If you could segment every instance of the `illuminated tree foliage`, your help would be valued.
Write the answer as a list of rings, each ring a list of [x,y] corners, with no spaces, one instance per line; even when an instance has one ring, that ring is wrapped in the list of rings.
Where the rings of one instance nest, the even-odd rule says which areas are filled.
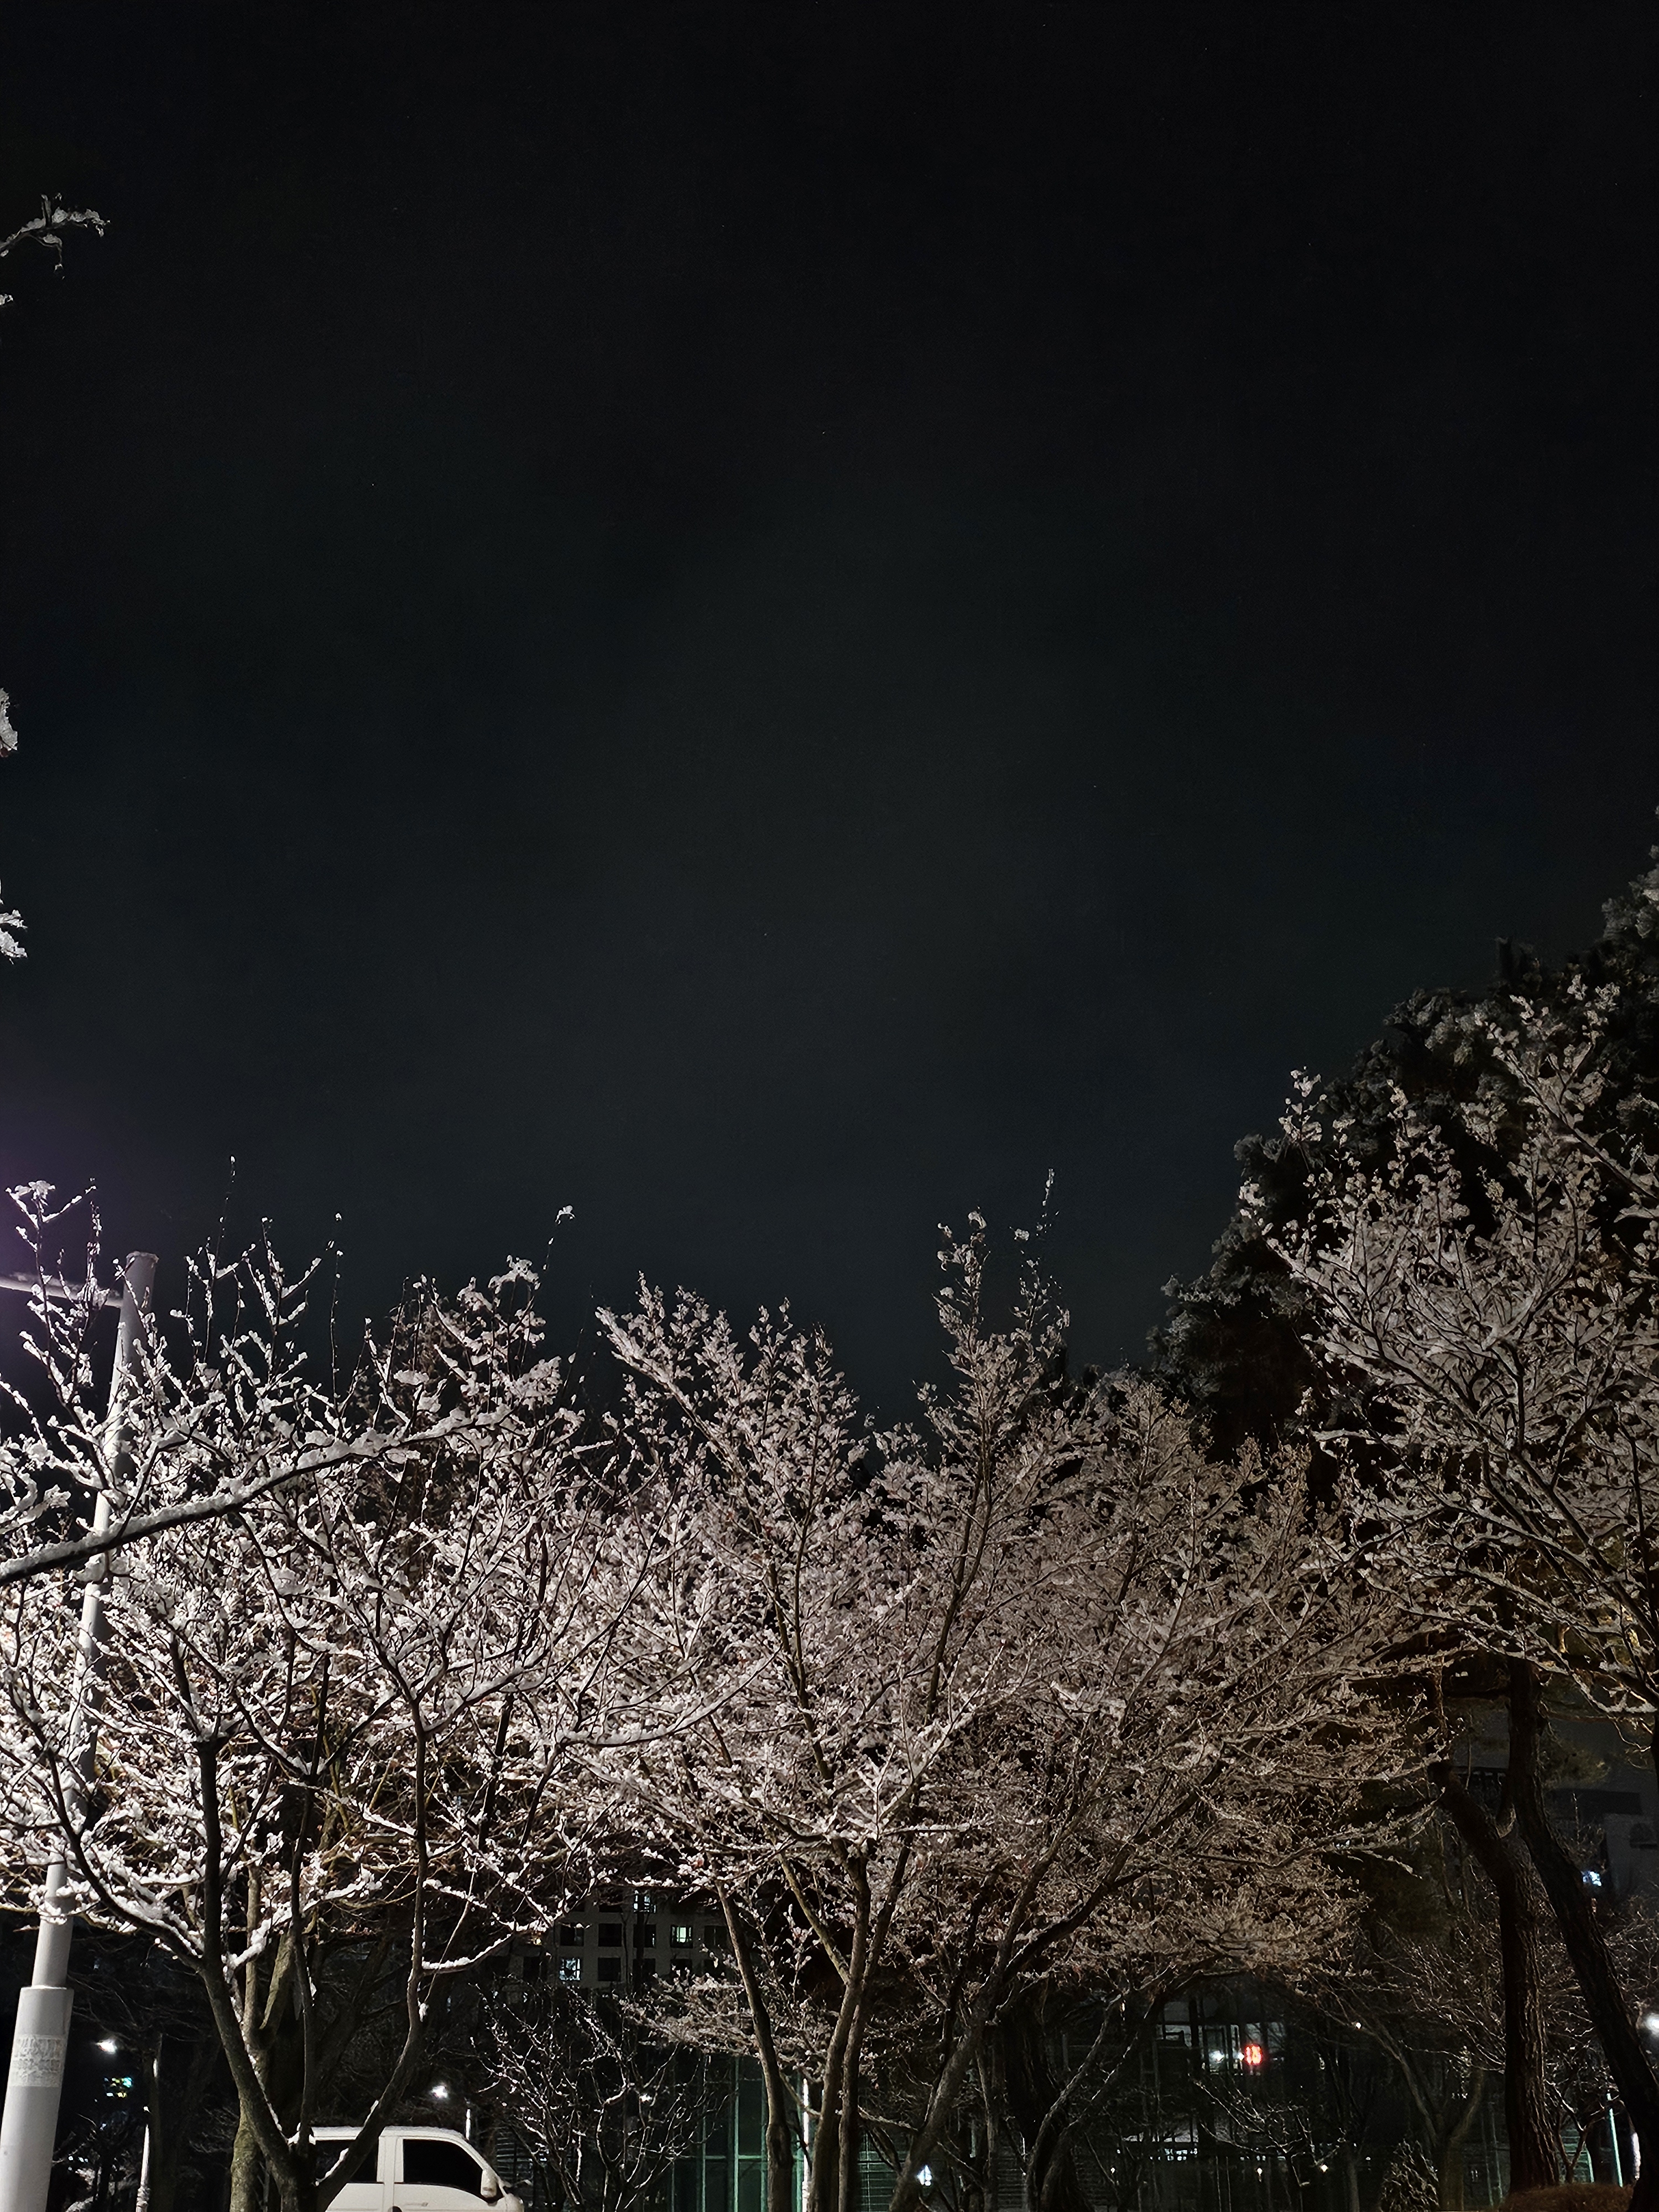
[[[746,1342],[698,1300],[652,1296],[607,1328],[632,1383],[616,1429],[663,1534],[637,1664],[682,1684],[690,1702],[677,1732],[611,1763],[641,1836],[656,1838],[666,1875],[719,1900],[732,1940],[734,1974],[699,1995],[714,2047],[740,2010],[768,2086],[772,2189],[801,2143],[811,2212],[848,2212],[866,2127],[893,2148],[896,2209],[917,2201],[923,2171],[970,2160],[967,2140],[994,2032],[1014,2008],[1053,1979],[1136,2007],[1196,1973],[1284,1968],[1340,1936],[1352,1900],[1329,1855],[1366,1838],[1363,1784],[1405,1765],[1403,1704],[1376,1694],[1385,1607],[1357,1606],[1337,1547],[1313,1510],[1295,1457],[1213,1464],[1155,1389],[1066,1378],[1063,1316],[1028,1266],[1004,1328],[990,1318],[984,1230],[944,1252],[947,1388],[924,1392],[917,1423],[871,1432],[821,1340],[763,1315]],[[1069,2097],[1061,2095],[1037,2164],[1065,2138]],[[813,2083],[810,2117],[795,2095],[803,2071]]]
[[[654,1716],[611,1664],[616,1627],[653,1539],[589,1480],[558,1364],[542,1357],[532,1273],[521,1267],[447,1302],[422,1289],[342,1384],[312,1385],[295,1347],[304,1295],[263,1248],[229,1263],[199,1262],[178,1352],[151,1330],[121,1423],[137,1500],[146,1466],[201,1454],[211,1482],[240,1488],[237,1508],[128,1534],[106,1578],[107,1637],[100,1677],[77,1667],[78,1589],[39,1572],[11,1585],[0,1631],[0,1805],[14,1870],[63,1854],[68,1875],[54,1909],[149,1936],[198,1977],[240,2101],[245,2178],[262,2159],[288,2212],[312,2212],[350,2175],[352,2147],[319,2184],[309,2135],[331,2055],[319,1993],[325,1963],[351,1945],[397,1979],[403,2017],[360,2141],[393,2112],[418,2063],[435,1991],[477,1972],[522,1932],[544,1930],[588,1882],[587,1839],[600,1814],[580,1752],[613,1735],[649,1731]],[[273,2067],[273,2021],[297,2021],[300,2061],[283,2085]],[[93,1439],[46,1424],[33,1433],[67,1452],[92,1452]]]
[[[1310,1348],[1326,1380],[1322,1444],[1345,1467],[1344,1500],[1372,1587],[1413,1608],[1430,1650],[1486,1654],[1508,1669],[1510,1798],[1627,2112],[1645,2141],[1659,2141],[1659,2085],[1634,2027],[1634,2011],[1593,1899],[1548,1814],[1542,1771],[1553,1685],[1583,1707],[1650,1729],[1659,1704],[1659,1106],[1650,1075],[1631,1051],[1650,1011],[1617,983],[1577,976],[1550,1002],[1513,994],[1504,1012],[1474,1009],[1463,1024],[1479,1073],[1467,1097],[1434,1117],[1400,1085],[1388,1097],[1383,1143],[1303,1078],[1283,1121],[1283,1149],[1300,1162],[1304,1197],[1295,1217],[1279,1218],[1257,1187],[1246,1186],[1243,1211],[1306,1301]],[[1651,945],[1659,872],[1631,925],[1638,945]]]

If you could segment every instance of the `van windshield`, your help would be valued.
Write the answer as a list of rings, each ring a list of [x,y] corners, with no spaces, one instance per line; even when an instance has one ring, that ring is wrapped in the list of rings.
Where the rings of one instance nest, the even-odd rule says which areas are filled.
[[[314,2142],[316,2179],[320,2180],[330,2173],[349,2139]],[[354,2167],[350,2179],[373,2181],[376,2176],[379,2139],[377,2135],[365,2139],[361,2157]]]

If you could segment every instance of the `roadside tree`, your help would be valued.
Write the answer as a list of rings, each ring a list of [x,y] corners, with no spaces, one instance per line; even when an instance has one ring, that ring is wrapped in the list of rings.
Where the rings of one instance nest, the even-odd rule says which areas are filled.
[[[1659,1111],[1650,1088],[1611,1074],[1632,1023],[1620,988],[1577,981],[1559,1003],[1469,1018],[1491,1074],[1458,1109],[1455,1133],[1395,1093],[1381,1146],[1323,1110],[1316,1085],[1303,1078],[1284,1121],[1284,1145],[1301,1160],[1307,1195],[1300,1218],[1262,1232],[1310,1303],[1310,1341],[1339,1413],[1322,1441],[1347,1460],[1346,1502],[1371,1585],[1413,1610],[1422,1636],[1448,1653],[1488,1653],[1507,1673],[1510,1799],[1632,2125],[1649,2144],[1659,2142],[1659,2086],[1580,1864],[1551,1823],[1544,1775],[1552,1698],[1646,1729],[1652,1746],[1659,1697]],[[1659,2198],[1657,2161],[1643,2172],[1638,2212]]]
[[[606,2212],[656,2200],[678,2160],[699,2144],[709,2096],[704,2068],[696,2054],[659,2033],[648,2010],[596,1990],[553,1983],[530,1987],[507,1985],[494,1999],[473,2056],[490,2093],[529,2144],[550,2202]]]
[[[637,1529],[588,1477],[557,1364],[542,1358],[532,1272],[520,1267],[452,1302],[420,1289],[342,1389],[312,1392],[283,1352],[297,1296],[264,1250],[228,1267],[210,1258],[195,1271],[188,1355],[175,1365],[158,1334],[146,1351],[129,1446],[138,1470],[178,1457],[243,1489],[237,1511],[174,1521],[125,1542],[107,1584],[108,1644],[99,1694],[76,1664],[78,1612],[62,1581],[34,1574],[6,1594],[0,1812],[23,1863],[60,1853],[65,1870],[51,1909],[149,1936],[198,1975],[241,2105],[235,2203],[250,2205],[261,2160],[287,2212],[314,2212],[335,2194],[413,2075],[439,1985],[474,1972],[522,1931],[543,1929],[588,1881],[584,1850],[595,1811],[577,1748],[653,1723],[609,1660],[639,1559]],[[380,1960],[400,1991],[401,2026],[361,2135],[319,2180],[310,2134],[329,2052],[319,1994],[324,1961],[343,1948]],[[272,2047],[283,2021],[293,2022],[285,2081]]]
[[[191,1268],[186,1303],[171,1329],[144,1304],[113,1415],[94,1382],[95,1329],[112,1294],[100,1278],[100,1226],[91,1193],[58,1206],[50,1186],[32,1182],[9,1191],[26,1255],[27,1305],[22,1344],[31,1366],[26,1386],[0,1382],[0,1590],[68,1571],[92,1571],[131,1544],[246,1509],[286,1485],[353,1467],[396,1463],[399,1454],[449,1449],[474,1415],[464,1404],[386,1386],[373,1369],[319,1379],[308,1336],[317,1333],[308,1316],[322,1263],[290,1274],[268,1243],[228,1263],[210,1249]],[[60,1249],[70,1224],[83,1225],[83,1256],[71,1275]]]
[[[1151,1389],[1066,1376],[1063,1316],[1029,1265],[1004,1328],[989,1319],[984,1224],[942,1255],[949,1388],[924,1393],[919,1424],[872,1433],[820,1340],[763,1316],[746,1346],[700,1302],[647,1295],[635,1315],[605,1319],[632,1385],[618,1426],[663,1533],[638,1664],[684,1684],[700,1705],[673,1739],[614,1764],[670,1878],[718,1899],[769,2100],[769,2167],[775,2192],[800,2142],[811,2212],[849,2212],[863,2130],[873,2124],[896,2148],[896,2212],[919,2200],[925,2171],[956,2155],[996,2026],[1054,1975],[1133,2008],[1197,1972],[1284,1966],[1344,1928],[1351,1898],[1332,1856],[1366,1839],[1365,1783],[1410,1765],[1401,1705],[1376,1694],[1389,1635],[1382,1607],[1358,1606],[1292,1459],[1210,1463],[1183,1420]],[[1078,2085],[1065,2085],[1035,2160],[1038,2181],[1063,2142]],[[803,2112],[794,2085],[805,2074],[817,2101]]]

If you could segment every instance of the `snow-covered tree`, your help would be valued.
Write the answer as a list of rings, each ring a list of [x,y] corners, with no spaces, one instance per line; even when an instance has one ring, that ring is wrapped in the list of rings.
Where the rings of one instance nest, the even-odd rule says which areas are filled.
[[[491,2095],[513,2115],[513,2125],[530,2147],[550,2197],[577,2212],[617,2212],[655,2200],[678,2159],[696,2149],[710,2098],[706,2070],[693,2051],[657,2033],[647,2009],[594,1990],[554,1983],[508,1984],[495,1996],[475,2058]]]
[[[40,212],[0,241],[0,260],[20,246],[33,243],[54,257],[56,267],[61,275],[64,235],[73,229],[90,229],[101,236],[107,224],[95,210],[66,209],[50,196],[42,198]],[[16,961],[25,957],[21,938],[25,927],[21,913],[0,908],[0,959]],[[10,717],[10,700],[5,690],[0,687],[0,759],[10,756],[17,750],[18,734]],[[12,295],[0,292],[0,311],[12,303]]]
[[[763,1316],[745,1345],[699,1301],[646,1296],[634,1315],[605,1320],[633,1385],[618,1424],[665,1531],[652,1600],[659,1664],[696,1687],[704,1717],[625,1763],[641,1828],[655,1832],[673,1875],[719,1899],[768,2094],[773,2190],[801,2128],[791,2079],[812,2077],[807,2200],[812,2212],[847,2212],[866,2124],[890,2128],[898,2212],[918,2199],[923,2170],[952,2157],[988,2039],[1009,2010],[1056,1974],[1115,1996],[1146,1996],[1195,1972],[1288,1963],[1341,1928],[1348,1901],[1325,1853],[1357,1835],[1362,1781],[1402,1763],[1398,1711],[1364,1686],[1379,1665],[1380,1613],[1356,1606],[1292,1461],[1212,1465],[1182,1419],[1150,1389],[1066,1376],[1063,1316],[1028,1266],[1006,1328],[988,1318],[984,1224],[943,1254],[949,1388],[923,1392],[920,1423],[876,1435],[866,1426],[823,1341]]]
[[[398,1451],[439,1448],[472,1418],[465,1408],[374,1386],[370,1371],[319,1376],[307,1346],[308,1313],[320,1262],[290,1274],[269,1243],[228,1261],[210,1249],[190,1268],[188,1300],[173,1328],[153,1312],[142,1312],[115,1419],[94,1379],[99,1316],[113,1295],[100,1278],[100,1225],[91,1194],[58,1206],[49,1187],[36,1182],[10,1191],[28,1261],[24,1349],[32,1364],[26,1387],[0,1383],[0,1588],[93,1565],[111,1553],[166,1530],[240,1510],[291,1480],[345,1465],[389,1462]],[[70,1223],[85,1223],[84,1255],[71,1276],[58,1249]]]
[[[1617,984],[1619,995],[1602,1056],[1602,1111],[1616,1114],[1618,1101],[1659,1081],[1659,847],[1647,868],[1604,906],[1602,933],[1590,946],[1552,965],[1523,945],[1499,939],[1498,973],[1480,988],[1419,990],[1389,1012],[1383,1033],[1363,1049],[1348,1068],[1319,1085],[1324,1115],[1343,1121],[1352,1157],[1377,1162],[1388,1149],[1401,1096],[1448,1139],[1467,1174],[1478,1179],[1479,1164],[1462,1123],[1463,1106],[1509,1081],[1486,1045],[1490,1033],[1513,1028],[1522,1003],[1536,1015],[1568,1007],[1575,994]],[[1169,1318],[1152,1340],[1156,1370],[1175,1394],[1202,1413],[1212,1435],[1228,1447],[1244,1432],[1268,1443],[1322,1425],[1331,1377],[1307,1352],[1310,1304],[1267,1236],[1305,1217],[1307,1161],[1277,1133],[1245,1135],[1236,1148],[1251,1192],[1215,1243],[1211,1265],[1197,1281],[1168,1284]]]
[[[1448,1124],[1395,1092],[1382,1144],[1326,1111],[1312,1079],[1302,1078],[1282,1127],[1307,1176],[1302,1218],[1263,1232],[1311,1304],[1310,1340],[1343,1418],[1324,1441],[1353,1460],[1347,1500],[1373,1584],[1413,1607],[1421,1630],[1451,1650],[1486,1651],[1508,1667],[1512,1802],[1632,2121],[1648,2143],[1659,2142],[1659,2087],[1577,1861],[1553,1831],[1544,1793],[1543,1757],[1552,1683],[1602,1713],[1651,1728],[1659,1705],[1659,1104],[1620,1049],[1631,1022],[1620,987],[1577,979],[1547,1007],[1513,997],[1504,1015],[1476,1010],[1468,1022],[1485,1074]],[[1659,2196],[1656,2161],[1643,2176],[1644,2194]]]
[[[544,1929],[588,1878],[584,1848],[597,1813],[576,1748],[653,1722],[610,1663],[617,1621],[652,1539],[588,1476],[557,1364],[542,1357],[532,1273],[521,1267],[450,1302],[422,1289],[341,1387],[312,1387],[292,1346],[301,1296],[266,1252],[198,1267],[180,1357],[155,1332],[143,1353],[125,1433],[132,1466],[123,1499],[145,1504],[152,1471],[179,1462],[242,1492],[234,1512],[160,1521],[124,1542],[106,1579],[107,1633],[100,1685],[76,1665],[79,1593],[59,1578],[32,1574],[5,1594],[0,1805],[15,1866],[61,1853],[67,1872],[52,1909],[149,1935],[198,1975],[241,2102],[245,2174],[263,2158],[287,2212],[313,2212],[349,2177],[353,2148],[319,2182],[310,2139],[323,2062],[317,2008],[319,1960],[342,1945],[380,1946],[402,1990],[403,2021],[360,2143],[392,2112],[418,2060],[434,1989],[496,1954],[517,1933]],[[291,2098],[280,2096],[271,2068],[270,2022],[289,2014],[301,2049]],[[65,1436],[46,1423],[36,1436],[100,1468],[95,1437]]]

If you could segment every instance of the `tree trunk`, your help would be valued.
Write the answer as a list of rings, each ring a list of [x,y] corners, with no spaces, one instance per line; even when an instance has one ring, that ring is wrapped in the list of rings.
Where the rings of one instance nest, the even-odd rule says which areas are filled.
[[[717,1893],[750,2012],[766,2096],[765,2157],[765,2212],[793,2212],[795,2139],[790,2115],[790,2097],[774,2039],[769,2013],[756,1972],[746,1929],[729,1894],[722,1888]],[[667,2184],[671,2204],[673,2187],[672,2171]]]
[[[998,2212],[1000,2179],[1000,2114],[1006,2098],[1000,2087],[996,2051],[988,2048],[981,2056],[975,2072],[980,2095],[981,2144],[979,2158],[975,2166],[976,2201],[970,2204],[970,2212]]]
[[[1497,1896],[1504,2010],[1504,2106],[1512,2191],[1553,2185],[1560,2180],[1560,2145],[1550,2117],[1545,2071],[1546,2047],[1542,1997],[1542,1946],[1547,1906],[1518,1835],[1500,1825],[1470,1793],[1449,1762],[1442,1776],[1442,1804],[1487,1877]]]
[[[806,2171],[805,2212],[840,2212],[840,2152],[843,2050],[832,2040],[820,2088],[817,2124],[811,2136]]]
[[[842,2152],[844,2140],[857,2141],[856,2078],[848,2078],[849,2059],[855,2068],[861,2035],[866,1988],[870,1914],[867,1889],[859,1897],[836,2025],[829,2043],[821,2087],[819,2124],[813,2139],[807,2177],[806,2212],[850,2212],[850,2197],[857,2184],[856,2166],[843,2182]],[[850,2127],[847,2119],[850,2096],[852,2109]]]
[[[210,2033],[186,2040],[177,2039],[158,2040],[152,2071],[152,2089],[149,2113],[148,2212],[173,2212],[183,2154],[189,2146],[199,2109],[222,2063],[217,2039]]]
[[[996,2031],[1000,2066],[1010,2115],[1027,2150],[1025,2190],[1027,2212],[1091,2212],[1090,2201],[1077,2172],[1068,2129],[1045,2130],[1043,2124],[1062,2092],[1049,2063],[1047,2027],[1048,1992],[1039,1988],[1000,2021]]]
[[[848,2040],[842,2084],[838,2154],[839,2175],[838,2198],[839,2212],[861,2212],[861,2167],[862,2124],[860,2109],[862,2015],[856,2015]]]
[[[264,2212],[264,2164],[246,2112],[240,2112],[233,2150],[228,2212]]]
[[[1635,2029],[1633,2014],[1614,1970],[1579,1867],[1556,1837],[1545,1805],[1540,1756],[1547,1726],[1537,1672],[1530,1663],[1516,1660],[1510,1668],[1510,1767],[1517,1815],[1526,1842],[1557,1919],[1589,2015],[1627,2114],[1644,2146],[1644,2154],[1630,2212],[1659,2212],[1659,2086]]]
[[[1444,2117],[1451,2123],[1444,2130],[1436,2148],[1437,2188],[1440,2212],[1463,2212],[1464,2195],[1463,2147],[1479,2112],[1486,2082],[1485,2068],[1472,2066],[1469,2088],[1455,2118],[1449,2110]]]

